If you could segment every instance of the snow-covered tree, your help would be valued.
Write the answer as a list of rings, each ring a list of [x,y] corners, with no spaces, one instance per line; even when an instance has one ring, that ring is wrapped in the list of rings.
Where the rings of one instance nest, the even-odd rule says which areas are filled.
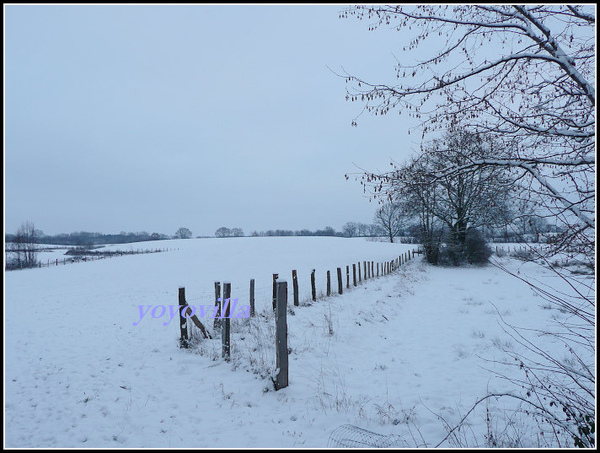
[[[463,128],[502,141],[511,153],[472,160],[461,165],[450,164],[438,172],[441,178],[483,167],[505,167],[514,171],[514,179],[526,190],[523,196],[535,201],[540,209],[551,212],[563,226],[563,236],[556,242],[557,250],[576,250],[584,253],[594,266],[595,229],[595,6],[557,5],[480,5],[360,6],[348,8],[341,16],[353,16],[370,21],[369,28],[392,27],[411,38],[396,56],[396,82],[374,83],[346,73],[348,100],[363,102],[366,110],[377,115],[383,115],[395,110],[418,119],[424,135],[443,130]]]
[[[370,31],[381,27],[396,29],[407,41],[396,56],[395,78],[374,82],[346,72],[347,100],[363,102],[365,111],[384,116],[393,111],[415,118],[423,135],[456,130],[468,130],[493,143],[501,144],[496,153],[483,156],[465,154],[462,162],[451,161],[425,176],[430,183],[495,167],[509,171],[520,199],[535,204],[537,212],[550,212],[561,232],[555,239],[553,251],[538,256],[546,261],[550,254],[561,252],[577,253],[586,259],[588,267],[595,268],[595,5],[528,5],[426,5],[372,5],[349,7],[341,14],[369,21]],[[559,434],[567,433],[576,446],[593,448],[595,444],[595,276],[573,282],[574,277],[551,266],[573,289],[572,295],[524,280],[555,306],[573,317],[573,321],[559,326],[559,332],[543,331],[565,344],[569,358],[553,357],[532,343],[525,344],[534,359],[514,358],[525,374],[525,380],[514,384],[527,390],[526,397],[506,395],[526,403],[524,412],[550,425],[559,445]],[[393,196],[400,182],[401,173],[397,169],[386,173],[363,172],[362,183],[372,188],[374,197]]]

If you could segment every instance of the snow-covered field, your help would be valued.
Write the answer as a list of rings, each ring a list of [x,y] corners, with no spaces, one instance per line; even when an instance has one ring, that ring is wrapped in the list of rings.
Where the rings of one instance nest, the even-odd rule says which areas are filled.
[[[434,446],[448,434],[445,423],[456,424],[478,398],[490,392],[515,392],[514,386],[493,372],[513,376],[521,371],[503,364],[507,351],[519,351],[520,346],[504,331],[501,319],[515,326],[546,329],[565,315],[537,296],[527,285],[492,265],[481,268],[433,268],[416,257],[392,275],[366,281],[350,291],[310,303],[310,270],[316,269],[318,291],[324,293],[326,271],[331,269],[333,293],[337,292],[336,268],[355,262],[392,260],[414,246],[353,239],[316,237],[197,239],[145,243],[148,248],[171,248],[169,252],[135,255],[71,265],[5,272],[5,447],[327,447],[330,434],[342,424],[352,424],[377,433],[394,435],[395,446]],[[256,280],[257,318],[232,320],[232,362],[220,358],[220,339],[205,340],[187,350],[178,348],[178,320],[163,325],[169,318],[152,319],[150,313],[137,324],[140,306],[177,305],[178,286],[185,286],[188,304],[213,304],[215,280],[232,282],[232,297],[247,302],[250,277]],[[298,270],[301,307],[289,307],[288,322],[290,357],[289,387],[276,392],[270,379],[275,367],[273,314],[270,310],[273,272],[291,283],[291,269]],[[489,402],[491,422],[486,424],[485,406],[469,416],[469,435],[481,444],[490,425],[499,424],[513,402],[500,399]],[[519,275],[557,286],[563,283],[539,266],[505,257],[496,260]],[[565,346],[540,336],[535,343],[560,356]],[[540,434],[519,419],[510,429],[536,437]]]

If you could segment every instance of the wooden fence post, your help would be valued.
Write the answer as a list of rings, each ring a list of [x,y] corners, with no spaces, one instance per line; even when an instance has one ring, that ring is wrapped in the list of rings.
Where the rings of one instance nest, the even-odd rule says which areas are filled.
[[[315,275],[315,269],[313,269],[311,273],[311,281],[312,299],[314,301],[316,301],[316,294]]]
[[[222,338],[222,356],[226,361],[230,361],[230,331],[231,327],[230,322],[230,307],[231,287],[231,283],[225,281],[223,284],[222,317],[223,315],[221,328]]]
[[[346,286],[348,290],[350,287],[350,280],[349,265],[347,265],[346,268]]]
[[[364,280],[366,280],[368,279],[368,275],[367,262],[365,261],[363,261],[363,276]]]
[[[361,265],[359,261],[358,263],[358,281],[360,284],[361,280]]]
[[[281,281],[277,283],[276,308],[276,368],[278,372],[274,380],[275,390],[279,390],[288,386],[289,367],[287,339],[287,281]]]
[[[299,306],[298,282],[297,276],[297,272],[296,270],[292,270],[292,274],[293,292],[293,302],[294,306]]]
[[[353,263],[353,286],[357,286],[356,268],[356,264],[354,263]]]
[[[181,316],[182,311],[187,309],[187,303],[185,299],[185,288],[180,286],[178,293],[178,299],[179,303],[178,306],[180,322],[180,348],[189,348],[189,341],[187,325],[187,319],[183,316]]]
[[[328,269],[327,274],[327,290],[326,288],[327,293],[327,297],[329,297],[331,294],[331,281],[330,272]]]
[[[341,295],[343,292],[342,270],[339,266],[337,269],[338,287],[338,293]]]
[[[278,278],[278,274],[274,273],[273,276],[273,300],[272,298],[273,311],[275,311],[276,307],[276,282]]]
[[[255,279],[251,279],[250,282],[250,316],[253,317],[255,316]]]
[[[221,327],[221,319],[219,319],[221,312],[222,301],[221,298],[221,286],[220,282],[216,282],[214,283],[215,289],[215,307],[217,307],[215,313],[214,321],[213,326],[216,330],[217,329]]]
[[[374,278],[375,274],[374,276],[374,263],[372,260],[371,263],[370,274],[371,278]]]
[[[379,277],[379,262],[377,262],[377,277]]]

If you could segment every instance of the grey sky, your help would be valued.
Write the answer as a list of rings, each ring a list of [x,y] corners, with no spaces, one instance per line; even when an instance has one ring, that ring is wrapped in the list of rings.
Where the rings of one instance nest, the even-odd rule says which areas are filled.
[[[190,228],[195,235],[212,235],[219,226],[240,227],[248,234],[253,230],[319,228],[332,225],[338,231],[346,221],[371,222],[376,205],[364,198],[360,183],[343,178],[346,172],[357,171],[353,164],[371,170],[388,168],[390,157],[401,162],[417,145],[420,134],[408,135],[408,120],[395,112],[384,118],[362,114],[357,128],[350,127],[352,119],[361,112],[362,104],[345,101],[345,83],[328,69],[345,69],[368,80],[393,82],[395,58],[404,41],[398,32],[382,29],[369,33],[366,21],[337,18],[343,5],[238,6],[234,5],[61,6],[5,5],[5,230],[13,233],[24,220],[30,220],[47,234],[85,230],[102,232],[143,231],[173,234],[181,225]]]

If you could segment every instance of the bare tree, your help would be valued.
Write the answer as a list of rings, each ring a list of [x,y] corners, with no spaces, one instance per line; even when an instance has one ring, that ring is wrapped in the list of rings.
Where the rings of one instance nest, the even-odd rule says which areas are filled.
[[[244,235],[243,231],[241,228],[235,227],[237,228],[233,228],[230,230],[231,236],[236,237],[243,237]]]
[[[461,172],[439,176],[439,171],[449,165],[461,165],[475,158],[484,158],[505,151],[496,149],[495,143],[476,134],[465,131],[454,130],[446,133],[442,140],[435,140],[424,146],[422,154],[405,165],[394,164],[394,170],[379,174],[367,173],[362,176],[366,187],[371,187],[373,197],[383,197],[387,203],[396,203],[399,211],[418,219],[421,227],[420,238],[424,246],[428,262],[432,264],[438,264],[439,249],[444,230],[450,232],[452,241],[461,249],[465,248],[468,231],[484,227],[494,227],[507,224],[510,220],[509,195],[514,187],[514,181],[508,177],[504,168],[481,168],[468,172]],[[389,232],[389,224],[383,227]],[[390,216],[391,212],[382,211]]]
[[[231,235],[231,231],[229,228],[225,227],[219,227],[215,232],[215,237],[219,237],[219,238],[232,236]]]
[[[182,227],[176,231],[176,232],[174,236],[176,239],[188,239],[192,237],[192,232],[188,228]]]
[[[12,251],[15,256],[15,261],[12,267],[21,268],[26,268],[35,267],[37,264],[37,256],[38,250],[37,243],[39,230],[36,230],[33,222],[27,221],[22,223],[15,235],[12,247]]]
[[[427,262],[431,264],[438,264],[440,248],[444,234],[444,226],[429,207],[437,205],[437,191],[431,186],[424,182],[421,162],[414,160],[401,168],[395,170],[396,177],[389,180],[391,186],[387,197],[397,200],[405,214],[418,220],[418,231],[417,240],[422,244]],[[383,182],[380,178],[379,191],[383,188]]]
[[[389,6],[369,5],[348,8],[341,16],[371,20],[370,29],[392,25],[405,35],[413,34],[413,39],[403,48],[396,67],[397,84],[376,84],[347,73],[343,75],[348,83],[347,99],[364,102],[366,110],[381,116],[395,109],[421,120],[423,135],[447,128],[462,127],[506,143],[511,152],[503,156],[474,159],[461,165],[452,164],[438,171],[442,177],[482,167],[505,167],[513,170],[526,195],[557,217],[563,225],[564,234],[556,244],[556,250],[576,250],[585,254],[593,264],[595,245],[595,91],[594,87],[595,57],[595,19],[593,6],[551,5],[456,5]],[[434,41],[444,46],[428,56],[425,44]],[[420,60],[412,65],[410,58],[412,51],[418,51]]]
[[[358,225],[354,222],[347,222],[347,223],[343,225],[342,230],[343,235],[346,237],[353,237],[357,236],[358,229]]]
[[[370,233],[370,229],[371,229],[369,224],[367,224],[359,222],[357,225],[358,236],[365,237],[363,236],[368,236]]]
[[[391,202],[385,202],[376,212],[374,218],[374,224],[382,230],[392,244],[394,242],[394,238],[400,235],[404,226],[402,211],[399,204]]]
[[[488,168],[480,167],[476,171],[455,173],[440,175],[440,171],[450,165],[461,166],[473,159],[483,159],[491,155],[497,155],[496,144],[484,139],[477,134],[462,130],[453,130],[445,134],[442,140],[436,140],[425,147],[422,154],[418,159],[418,165],[411,167],[411,178],[418,178],[418,187],[412,188],[421,192],[427,189],[436,193],[434,197],[423,197],[422,202],[428,210],[445,224],[457,243],[464,245],[468,229],[483,226],[497,226],[506,224],[510,219],[510,209],[506,203],[514,186],[513,181],[508,178],[504,168]]]

